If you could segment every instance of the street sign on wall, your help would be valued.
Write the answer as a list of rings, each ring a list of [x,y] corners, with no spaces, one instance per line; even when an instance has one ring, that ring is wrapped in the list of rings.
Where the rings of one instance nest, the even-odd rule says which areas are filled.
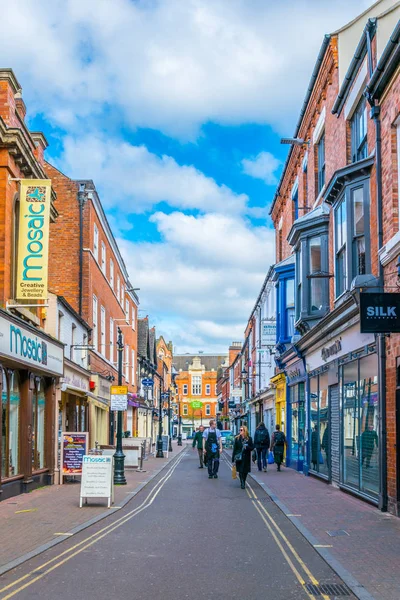
[[[261,323],[261,347],[268,347],[276,345],[276,321],[271,319],[263,319]]]
[[[360,329],[361,333],[383,333],[400,332],[400,293],[365,293],[360,293]]]
[[[154,384],[154,380],[149,378],[145,378],[144,380],[143,378],[141,382],[144,387],[152,387]]]

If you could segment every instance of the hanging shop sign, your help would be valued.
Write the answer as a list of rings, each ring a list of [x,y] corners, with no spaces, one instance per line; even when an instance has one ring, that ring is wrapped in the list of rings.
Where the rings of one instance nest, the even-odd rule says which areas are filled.
[[[400,332],[400,294],[396,293],[360,293],[360,331],[363,333],[385,333]]]
[[[195,410],[197,409],[201,409],[203,405],[204,404],[200,401],[194,401],[190,403],[191,407],[191,408]]]
[[[269,319],[263,319],[261,323],[261,347],[270,347],[276,345],[276,321]]]
[[[128,386],[111,386],[111,411],[123,411],[127,410],[128,400]]]
[[[147,387],[152,387],[154,384],[154,380],[149,378],[145,378],[141,380],[142,386]]]
[[[24,179],[20,182],[19,213],[18,244],[17,273],[16,296],[18,300],[27,300],[34,301],[48,299],[48,251],[51,193],[51,180]]]
[[[61,474],[61,478],[70,475],[82,474],[83,455],[87,454],[88,446],[88,432],[63,432],[61,436],[61,463],[62,469]]]

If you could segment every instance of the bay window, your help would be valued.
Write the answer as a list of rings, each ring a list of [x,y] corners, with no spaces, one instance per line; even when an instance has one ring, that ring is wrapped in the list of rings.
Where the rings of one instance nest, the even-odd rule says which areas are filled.
[[[317,193],[319,194],[324,186],[325,182],[325,134],[323,134],[320,139],[317,148],[317,163],[318,167],[317,178]]]
[[[352,117],[351,124],[351,146],[352,162],[354,163],[367,157],[367,112],[366,99],[362,98]]]
[[[275,265],[273,278],[276,286],[277,339],[277,345],[290,343],[294,333],[295,311],[295,290],[294,273],[295,269],[294,260],[294,256],[291,256]]]
[[[339,203],[335,211],[335,236],[336,258],[335,280],[336,284],[336,297],[340,296],[347,288],[347,260],[346,237],[346,224],[347,220],[346,213],[346,200],[344,197]]]

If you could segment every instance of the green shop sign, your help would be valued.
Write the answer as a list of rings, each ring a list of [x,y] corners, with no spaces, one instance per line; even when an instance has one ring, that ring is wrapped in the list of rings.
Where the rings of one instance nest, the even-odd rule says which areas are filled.
[[[203,405],[201,401],[194,401],[190,403],[192,404],[191,405],[192,409],[200,409],[204,406]]]

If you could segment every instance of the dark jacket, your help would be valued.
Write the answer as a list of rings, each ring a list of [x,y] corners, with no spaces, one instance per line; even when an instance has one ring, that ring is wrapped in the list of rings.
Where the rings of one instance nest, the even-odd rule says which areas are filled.
[[[194,436],[193,441],[192,447],[194,448],[196,445],[198,449],[201,450],[203,449],[203,433],[199,431],[197,431]]]
[[[260,449],[262,448],[269,449],[270,445],[270,436],[268,430],[264,425],[263,427],[257,428],[255,432],[254,439],[254,445],[256,449]]]
[[[235,462],[236,455],[242,452],[243,460],[236,462],[236,466],[237,470],[240,474],[247,473],[251,472],[251,453],[254,448],[253,440],[250,436],[247,441],[246,447],[243,450],[243,441],[241,436],[236,436],[234,442],[232,457],[232,462]]]

